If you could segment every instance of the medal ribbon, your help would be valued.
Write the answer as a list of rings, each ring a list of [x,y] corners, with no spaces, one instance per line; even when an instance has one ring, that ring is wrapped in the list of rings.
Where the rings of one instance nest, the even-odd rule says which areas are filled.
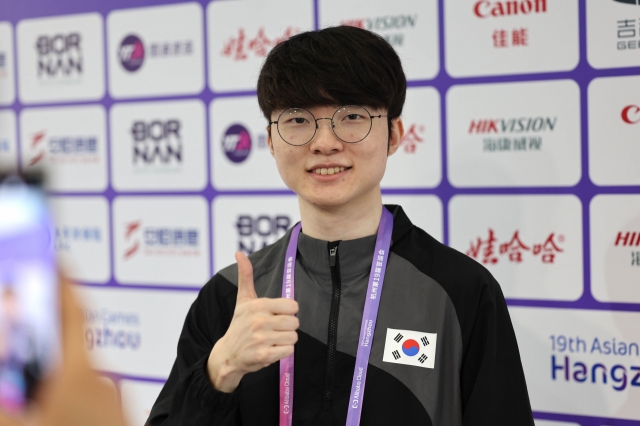
[[[346,426],[358,426],[360,422],[368,363],[372,345],[379,305],[389,253],[393,224],[393,215],[383,206],[381,219],[378,229],[375,247],[365,302],[350,397]],[[280,399],[279,426],[292,426],[294,354],[280,360]],[[299,233],[301,229],[301,224],[297,223],[292,231],[286,252],[283,279],[282,298],[294,299],[294,286],[295,266]]]

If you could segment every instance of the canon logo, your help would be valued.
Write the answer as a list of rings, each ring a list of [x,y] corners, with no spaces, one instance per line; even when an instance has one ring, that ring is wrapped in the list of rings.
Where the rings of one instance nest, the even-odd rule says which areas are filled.
[[[546,13],[547,11],[546,0],[528,0],[498,1],[493,2],[489,1],[483,0],[475,3],[474,10],[475,15],[481,18],[486,18],[491,16],[496,17],[518,15],[528,15],[532,13]]]
[[[640,107],[636,105],[629,105],[624,107],[621,113],[622,120],[628,124],[635,124],[640,123]]]

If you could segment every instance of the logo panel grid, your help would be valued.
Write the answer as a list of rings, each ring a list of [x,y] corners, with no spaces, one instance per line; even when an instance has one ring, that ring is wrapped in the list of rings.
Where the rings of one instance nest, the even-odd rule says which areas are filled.
[[[640,96],[637,69],[640,64],[640,5],[637,0],[407,0],[392,4],[384,1],[278,0],[268,3],[209,1],[149,6],[149,2],[134,0],[128,9],[110,9],[107,3],[100,12],[0,21],[0,168],[47,171],[54,210],[61,213],[52,240],[73,278],[81,281],[88,306],[87,343],[100,368],[116,376],[128,418],[135,424],[143,421],[170,369],[177,336],[188,306],[212,273],[232,263],[235,250],[251,253],[279,239],[299,218],[297,199],[282,182],[268,147],[267,121],[258,108],[255,87],[262,60],[277,43],[301,32],[340,24],[372,30],[390,43],[400,55],[409,83],[403,118],[405,133],[397,153],[390,157],[382,184],[384,203],[401,204],[413,222],[439,240],[479,261],[497,278],[509,303],[535,412],[564,414],[565,422],[536,420],[539,425],[572,424],[572,415],[640,420],[636,405],[627,403],[640,397],[638,335],[634,328],[639,310],[640,232],[638,225]],[[616,303],[620,310],[605,310],[600,303]],[[620,76],[603,75],[604,69],[616,69]],[[586,40],[585,57],[581,57],[580,40]]]

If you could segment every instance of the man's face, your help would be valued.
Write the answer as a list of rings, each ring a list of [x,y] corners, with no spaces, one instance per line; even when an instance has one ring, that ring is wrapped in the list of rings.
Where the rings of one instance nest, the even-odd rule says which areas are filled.
[[[271,125],[269,144],[271,152],[275,159],[280,174],[286,185],[308,203],[322,207],[336,207],[346,205],[359,198],[370,196],[373,190],[379,193],[379,185],[385,171],[387,157],[396,151],[403,133],[403,127],[400,119],[394,120],[390,136],[386,117],[373,118],[371,131],[365,139],[357,143],[344,143],[331,131],[331,120],[319,120],[317,130],[313,138],[308,144],[301,146],[291,146],[282,139],[275,124]],[[308,109],[315,118],[331,118],[338,106],[320,106]],[[386,114],[386,111],[367,108],[372,115]],[[273,111],[271,121],[277,120],[281,111]],[[326,174],[316,173],[327,168]],[[332,168],[334,173],[330,174]]]

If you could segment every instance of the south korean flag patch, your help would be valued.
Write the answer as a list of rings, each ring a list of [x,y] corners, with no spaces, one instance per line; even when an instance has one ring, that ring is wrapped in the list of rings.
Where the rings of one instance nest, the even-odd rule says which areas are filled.
[[[434,368],[436,351],[437,334],[405,330],[401,330],[388,328],[385,343],[383,358],[384,362],[408,365],[426,368]]]

